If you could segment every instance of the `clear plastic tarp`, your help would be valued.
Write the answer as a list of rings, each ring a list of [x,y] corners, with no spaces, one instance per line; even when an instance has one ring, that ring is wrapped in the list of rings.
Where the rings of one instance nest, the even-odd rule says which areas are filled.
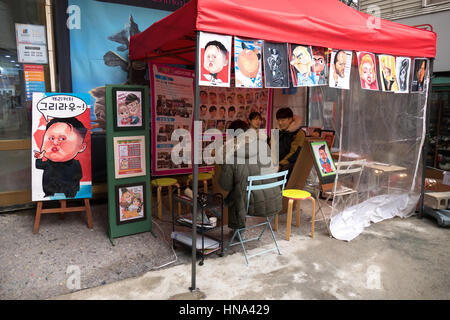
[[[399,93],[365,90],[361,88],[358,70],[354,59],[351,74],[350,90],[337,89],[326,87],[314,87],[310,89],[309,106],[309,125],[335,130],[336,137],[331,151],[339,151],[339,160],[336,160],[337,174],[333,189],[328,195],[332,202],[330,228],[333,238],[350,241],[360,234],[370,223],[374,223],[397,216],[405,218],[414,214],[420,197],[422,178],[422,148],[425,138],[425,117],[429,77],[427,75],[423,93]]]

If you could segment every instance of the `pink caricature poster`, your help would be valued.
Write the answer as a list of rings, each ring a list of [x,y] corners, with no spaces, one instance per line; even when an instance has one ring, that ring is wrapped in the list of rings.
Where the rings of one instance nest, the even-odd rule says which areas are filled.
[[[358,64],[360,78],[361,84],[362,89],[373,90],[378,90],[377,74],[376,69],[376,61],[374,53],[362,52],[357,52]]]
[[[200,32],[199,45],[200,47],[198,61],[200,61],[199,67],[200,74],[199,85],[207,86],[230,87],[230,73],[232,42],[232,37],[210,33]]]
[[[32,179],[32,201],[59,200],[79,198],[79,199],[92,197],[91,161],[90,120],[90,111],[89,102],[91,97],[87,94],[59,93],[33,93],[32,114],[32,150],[31,157]]]

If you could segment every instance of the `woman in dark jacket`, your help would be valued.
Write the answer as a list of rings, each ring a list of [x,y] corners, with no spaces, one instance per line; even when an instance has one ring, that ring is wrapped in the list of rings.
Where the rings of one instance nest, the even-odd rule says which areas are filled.
[[[247,130],[248,126],[243,120],[236,120],[230,125],[229,129],[241,129],[246,132],[240,134],[233,140],[227,141],[227,143],[234,143],[234,154],[226,155],[225,162],[222,166],[219,181],[220,186],[229,193],[225,199],[225,203],[228,207],[228,228],[237,229],[245,227],[245,218],[246,214],[254,216],[269,216],[278,213],[282,208],[282,196],[280,187],[276,187],[268,189],[252,191],[248,209],[248,213],[246,212],[247,202],[247,195],[248,177],[269,174],[277,172],[277,168],[273,163],[271,156],[270,150],[266,142],[266,137],[259,136],[259,140],[255,130]],[[275,181],[254,181],[255,185]]]

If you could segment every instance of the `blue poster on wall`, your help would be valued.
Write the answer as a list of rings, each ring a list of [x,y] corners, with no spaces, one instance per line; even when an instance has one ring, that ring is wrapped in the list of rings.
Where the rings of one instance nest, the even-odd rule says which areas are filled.
[[[72,92],[88,92],[91,96],[91,112],[92,132],[105,132],[105,106],[104,93],[106,84],[125,84],[127,77],[129,37],[144,30],[152,24],[168,15],[171,11],[144,8],[119,4],[102,2],[91,0],[69,0],[69,14],[69,18],[77,21],[70,29],[70,53],[72,76]]]

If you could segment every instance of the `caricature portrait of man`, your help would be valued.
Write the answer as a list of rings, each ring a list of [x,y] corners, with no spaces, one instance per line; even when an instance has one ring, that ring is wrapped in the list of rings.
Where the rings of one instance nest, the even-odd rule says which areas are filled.
[[[85,151],[87,144],[84,140],[87,132],[85,127],[78,119],[74,118],[54,118],[47,123],[45,133],[43,137],[41,147],[39,151],[34,150],[35,164],[36,168],[43,170],[42,187],[46,197],[52,196],[56,193],[64,193],[67,199],[75,197],[80,188],[80,181],[83,175],[81,166],[79,161],[74,158],[79,154]]]
[[[322,172],[324,173],[328,173],[333,172],[333,167],[332,169],[331,164],[326,151],[325,149],[325,145],[322,145],[319,149],[319,156],[320,156],[319,160],[321,167]]]
[[[129,116],[130,120],[130,124],[135,125],[133,124],[138,124],[140,121],[140,110],[141,108],[140,101],[139,97],[132,93],[131,93],[129,94],[128,94],[125,100],[125,104],[128,108]]]
[[[343,85],[342,82],[345,77],[345,69],[347,57],[345,51],[341,50],[337,51],[334,57],[333,67],[334,71],[333,78],[335,86],[339,86],[339,87]]]
[[[202,75],[212,84],[215,85],[223,82],[223,79],[218,78],[218,74],[222,69],[228,65],[227,50],[223,44],[217,40],[213,40],[208,42],[205,47],[204,56],[203,67],[210,73]]]

